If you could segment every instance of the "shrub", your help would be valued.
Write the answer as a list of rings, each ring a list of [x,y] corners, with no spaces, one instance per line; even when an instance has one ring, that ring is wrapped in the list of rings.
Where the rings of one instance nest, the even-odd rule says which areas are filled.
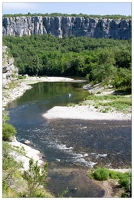
[[[123,188],[128,189],[130,187],[131,179],[131,174],[129,173],[124,173],[123,176],[120,177],[119,184],[122,186],[120,187],[125,187]]]
[[[2,113],[2,122],[5,123],[8,121],[9,121],[10,117],[8,116],[8,112],[4,110]]]
[[[122,187],[127,188],[129,185],[130,181],[129,177],[125,177],[121,179],[120,178],[119,183]]]
[[[75,104],[73,103],[68,103],[67,106],[70,107],[75,107]]]
[[[100,181],[107,180],[110,178],[113,179],[117,179],[119,184],[120,184],[121,189],[122,188],[124,188],[124,194],[123,192],[122,197],[131,197],[132,193],[131,195],[132,187],[132,174],[127,172],[126,173],[118,172],[111,170],[109,170],[105,168],[99,168],[94,171],[91,171],[90,176],[90,177],[94,177],[93,178]]]
[[[22,167],[22,163],[21,162],[17,162],[10,154],[12,152],[13,148],[13,147],[6,142],[2,142],[2,197],[8,198],[18,197],[17,194],[17,189],[15,192],[15,188],[18,180],[18,177],[21,177],[20,172],[17,170]],[[11,187],[14,186],[14,188]],[[18,184],[17,187],[18,189]]]
[[[18,76],[18,79],[26,79],[26,78],[25,74],[24,76]]]
[[[109,171],[109,178],[114,179],[120,179],[123,175],[123,173],[122,172],[118,172],[110,170]]]
[[[100,181],[104,180],[108,180],[109,176],[109,171],[105,168],[98,168],[93,174],[93,176],[95,179]]]
[[[10,124],[6,123],[5,122],[2,126],[2,139],[5,141],[11,140],[9,139],[14,136],[17,132],[15,128]]]
[[[43,191],[38,189],[40,189],[40,186],[46,186],[47,182],[47,174],[48,166],[47,162],[43,167],[44,168],[40,168],[38,164],[38,162],[37,160],[35,164],[33,159],[30,159],[29,162],[29,170],[27,171],[25,170],[22,175],[22,176],[27,182],[27,191],[25,195],[27,196],[25,197],[42,197],[45,195],[41,192]]]

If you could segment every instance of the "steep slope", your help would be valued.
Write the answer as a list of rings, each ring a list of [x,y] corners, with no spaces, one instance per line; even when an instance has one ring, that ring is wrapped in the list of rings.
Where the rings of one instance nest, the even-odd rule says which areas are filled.
[[[77,37],[80,36],[84,36],[96,38],[106,38],[123,39],[127,39],[131,38],[131,30],[132,28],[131,19],[105,19],[78,17],[62,17],[64,16],[59,17],[37,16],[33,17],[29,16],[22,16],[18,17],[3,17],[3,28],[2,32],[4,36],[8,36],[9,35],[13,36],[34,35],[51,34],[55,36],[60,38],[65,37],[69,37],[73,35]]]
[[[16,80],[18,76],[18,68],[14,66],[14,58],[10,56],[7,50],[7,46],[3,46],[2,49],[2,78],[3,82],[2,80],[2,85],[5,85],[13,80]]]

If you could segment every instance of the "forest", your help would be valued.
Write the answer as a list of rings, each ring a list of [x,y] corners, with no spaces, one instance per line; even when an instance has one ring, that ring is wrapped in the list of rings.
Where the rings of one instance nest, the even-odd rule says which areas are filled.
[[[131,91],[131,80],[132,76],[131,57],[131,40],[120,40],[108,39],[100,38],[100,39],[85,37],[77,37],[71,36],[70,38],[66,37],[62,38],[57,38],[51,35],[47,34],[45,35],[39,35],[18,37],[10,36],[3,36],[3,45],[6,45],[11,53],[15,60],[15,66],[17,66],[19,70],[19,74],[27,74],[33,76],[77,76],[86,77],[89,82],[94,84],[101,83],[105,85],[110,85],[118,89],[128,90]]]
[[[51,14],[45,13],[46,14],[40,13],[35,13],[31,14],[29,11],[27,14],[17,13],[19,14],[4,14],[3,17],[14,17],[27,16],[25,17],[29,16],[33,17],[38,16],[55,17],[61,16],[66,17],[70,17],[68,16],[74,17],[78,17],[91,18],[95,18],[110,19],[129,19],[133,18],[129,15],[130,16],[122,15],[90,15],[79,13],[81,14],[71,14],[55,13],[49,13]]]

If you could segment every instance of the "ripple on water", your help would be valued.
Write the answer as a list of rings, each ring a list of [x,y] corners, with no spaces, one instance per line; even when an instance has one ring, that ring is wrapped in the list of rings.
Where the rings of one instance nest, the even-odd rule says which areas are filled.
[[[83,165],[89,161],[95,163],[99,163],[104,165],[108,165],[110,163],[117,167],[131,166],[131,121],[98,121],[74,120],[70,120],[58,119],[56,120],[49,120],[49,129],[51,133],[48,137],[50,136],[49,141],[51,140],[55,144],[55,148],[61,150],[70,154],[70,161],[73,157],[74,162],[78,161],[78,157],[83,159],[79,159],[79,162]],[[84,152],[87,155],[86,160],[84,157]],[[69,158],[69,156],[66,157]]]
[[[65,168],[64,173],[64,177],[62,172],[61,175],[50,173],[51,185],[50,189],[54,190],[57,189],[56,194],[57,194],[66,189],[66,188],[70,182],[68,196],[81,197],[102,197],[104,192],[91,183],[84,181],[81,185],[81,180],[86,180],[85,175],[83,179],[80,174],[72,172],[67,174],[67,169],[74,168],[90,168],[95,165],[102,166],[108,166],[111,168],[123,168],[131,165],[131,121],[109,121],[105,120],[101,121],[89,120],[61,119],[49,120],[47,121],[41,116],[54,106],[65,105],[71,102],[77,103],[84,99],[88,94],[76,91],[77,87],[74,90],[74,84],[70,83],[40,83],[38,84],[34,84],[32,89],[25,92],[23,96],[15,101],[15,103],[9,105],[10,117],[10,123],[16,127],[17,131],[17,137],[18,141],[29,140],[33,145],[37,149],[44,154],[45,160],[49,161],[49,170],[57,170],[61,167]],[[65,95],[70,92],[73,94],[71,98],[67,98]],[[78,191],[74,190],[74,186],[78,188]],[[60,95],[66,98],[59,97]]]

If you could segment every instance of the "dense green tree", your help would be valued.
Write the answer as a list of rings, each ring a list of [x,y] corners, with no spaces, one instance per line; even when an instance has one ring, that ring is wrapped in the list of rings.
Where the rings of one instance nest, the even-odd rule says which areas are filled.
[[[101,82],[110,83],[117,88],[127,88],[127,87],[131,88],[131,40],[122,40],[106,39],[102,38],[98,39],[85,37],[77,37],[71,36],[70,38],[66,37],[62,38],[57,38],[51,35],[36,35],[34,36],[29,36],[17,37],[7,36],[3,37],[3,44],[9,47],[11,53],[15,59],[15,64],[19,69],[19,73],[24,74],[46,76],[44,75],[57,76],[82,76],[87,77],[90,82],[96,83]]]

